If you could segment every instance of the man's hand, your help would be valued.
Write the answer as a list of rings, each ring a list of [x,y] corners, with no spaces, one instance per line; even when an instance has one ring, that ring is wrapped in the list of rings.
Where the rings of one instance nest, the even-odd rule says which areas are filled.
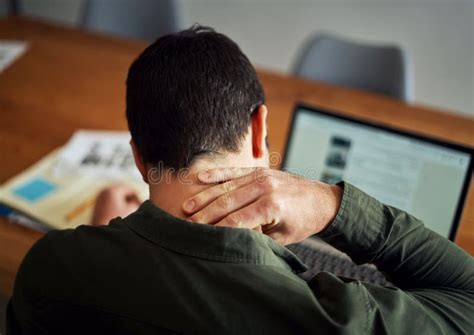
[[[106,188],[100,192],[97,198],[91,222],[92,225],[107,225],[111,219],[119,216],[124,217],[137,210],[141,203],[134,189],[125,185],[115,185]]]
[[[260,227],[264,233],[283,245],[295,243],[321,231],[333,221],[339,209],[342,197],[342,187],[309,180],[290,173],[264,168],[229,168],[211,170],[199,173],[197,178],[203,183],[220,183],[188,199],[183,205],[183,211],[190,216],[189,220],[195,222],[230,227],[254,229]]]

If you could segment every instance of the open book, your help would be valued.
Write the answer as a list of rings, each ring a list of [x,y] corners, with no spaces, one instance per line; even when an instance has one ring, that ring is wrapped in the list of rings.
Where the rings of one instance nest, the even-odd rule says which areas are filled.
[[[74,228],[80,225],[90,223],[92,212],[96,197],[104,187],[118,182],[127,184],[136,189],[141,199],[145,200],[148,196],[148,186],[139,178],[138,171],[132,171],[130,165],[134,162],[125,156],[117,160],[117,152],[119,146],[129,149],[126,133],[112,132],[94,132],[82,131],[77,133],[64,148],[56,149],[32,166],[0,186],[0,204],[7,207],[52,229]],[[107,150],[106,146],[110,146],[115,140],[116,144],[111,146],[115,148],[112,158],[101,151],[100,144]],[[131,170],[121,174],[119,167],[124,165]],[[97,154],[103,154],[102,159],[97,160]],[[106,171],[110,171],[110,176],[105,176]],[[90,156],[93,150],[95,155]]]

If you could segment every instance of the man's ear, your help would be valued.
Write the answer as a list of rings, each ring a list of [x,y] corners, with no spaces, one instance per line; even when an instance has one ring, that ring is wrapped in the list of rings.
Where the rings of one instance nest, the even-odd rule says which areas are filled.
[[[134,143],[133,138],[130,142],[132,149],[133,154],[135,163],[145,183],[148,183],[148,172],[146,166],[140,153],[137,147],[135,141]]]
[[[268,111],[266,105],[261,105],[254,113],[251,118],[252,136],[252,142],[253,156],[257,159],[261,158],[265,155],[266,149],[266,143],[267,131],[266,122]]]

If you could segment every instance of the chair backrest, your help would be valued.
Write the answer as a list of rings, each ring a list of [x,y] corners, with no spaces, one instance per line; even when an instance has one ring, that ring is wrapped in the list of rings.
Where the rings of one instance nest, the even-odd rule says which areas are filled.
[[[406,52],[398,46],[380,46],[360,44],[327,34],[319,34],[310,39],[302,51],[294,69],[296,75],[309,79],[323,81],[338,85],[366,90],[395,97],[405,101],[410,101],[413,97],[413,80],[410,66]]]
[[[18,5],[17,0],[3,0],[5,1],[0,0],[0,17],[4,17],[10,15],[17,15],[18,13]]]
[[[149,41],[153,41],[160,36],[164,34],[178,31],[183,28],[183,22],[181,5],[181,1],[177,0],[87,0],[84,12],[83,27],[87,29],[115,35],[141,39]]]

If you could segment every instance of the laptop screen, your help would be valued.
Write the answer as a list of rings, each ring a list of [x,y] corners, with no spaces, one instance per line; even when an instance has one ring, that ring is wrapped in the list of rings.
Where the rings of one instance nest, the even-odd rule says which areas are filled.
[[[370,195],[387,204],[402,209],[424,221],[426,226],[445,237],[453,239],[459,219],[471,176],[472,150],[470,149],[364,122],[307,107],[298,106],[295,112],[286,150],[285,160],[283,168],[291,172],[328,183],[336,183],[342,180],[348,181]]]

